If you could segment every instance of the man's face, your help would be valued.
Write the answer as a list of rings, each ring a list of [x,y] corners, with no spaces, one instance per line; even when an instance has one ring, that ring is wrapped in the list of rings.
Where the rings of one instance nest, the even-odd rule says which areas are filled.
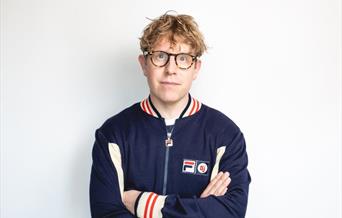
[[[151,59],[151,55],[147,55],[146,58],[142,55],[139,56],[139,61],[145,76],[147,77],[148,84],[150,89],[150,95],[161,103],[166,104],[172,104],[177,103],[183,100],[187,99],[187,95],[191,87],[193,79],[194,81],[198,74],[201,64],[200,60],[195,61],[189,69],[180,69],[176,64],[175,60],[175,56],[170,56],[169,61],[165,66],[161,67],[156,66],[152,63]],[[184,53],[194,55],[193,51],[190,45],[178,41],[175,45],[171,45],[167,38],[161,38],[155,45],[152,49],[152,51],[163,51],[168,53],[175,54]]]

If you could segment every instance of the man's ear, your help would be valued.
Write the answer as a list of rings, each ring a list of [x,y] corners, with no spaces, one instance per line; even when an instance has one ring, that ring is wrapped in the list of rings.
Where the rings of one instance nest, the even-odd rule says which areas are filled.
[[[194,64],[193,81],[194,80],[197,78],[199,71],[201,67],[201,60],[197,59],[197,60]]]
[[[145,76],[147,75],[147,72],[146,67],[147,65],[147,61],[144,55],[139,55],[138,58],[138,60]]]

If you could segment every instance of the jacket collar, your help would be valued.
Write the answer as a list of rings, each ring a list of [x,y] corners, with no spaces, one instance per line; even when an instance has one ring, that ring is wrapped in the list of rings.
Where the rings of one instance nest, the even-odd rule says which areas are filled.
[[[194,98],[189,94],[189,99],[187,104],[180,116],[179,118],[182,118],[190,116],[198,112],[200,109],[202,105],[202,103],[198,101],[198,100]],[[140,106],[141,108],[144,112],[157,118],[162,118],[162,117],[153,104],[149,95],[148,98],[145,99],[140,102]]]

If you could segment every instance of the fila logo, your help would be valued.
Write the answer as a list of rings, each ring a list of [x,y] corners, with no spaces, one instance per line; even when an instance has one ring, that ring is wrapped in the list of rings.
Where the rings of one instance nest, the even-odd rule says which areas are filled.
[[[182,173],[189,174],[199,175],[203,175],[207,176],[208,175],[208,171],[209,163],[208,161],[195,160],[185,159],[183,161]]]
[[[183,163],[183,173],[189,173],[193,174],[195,173],[196,161],[194,160],[184,160]]]

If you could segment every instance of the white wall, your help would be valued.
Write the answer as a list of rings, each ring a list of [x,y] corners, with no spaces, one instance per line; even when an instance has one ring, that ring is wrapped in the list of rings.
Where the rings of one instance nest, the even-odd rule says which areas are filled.
[[[105,119],[146,96],[147,88],[137,61],[139,50],[138,38],[144,26],[149,22],[145,17],[155,18],[170,9],[193,15],[198,22],[210,47],[209,52],[204,55],[201,75],[194,84],[192,94],[207,104],[224,112],[238,124],[246,136],[252,179],[247,218],[303,218],[337,218],[341,216],[341,0],[274,0],[212,1],[182,0],[170,1],[58,0],[1,0],[1,218],[38,217],[60,218],[89,217],[88,189],[94,131]]]

